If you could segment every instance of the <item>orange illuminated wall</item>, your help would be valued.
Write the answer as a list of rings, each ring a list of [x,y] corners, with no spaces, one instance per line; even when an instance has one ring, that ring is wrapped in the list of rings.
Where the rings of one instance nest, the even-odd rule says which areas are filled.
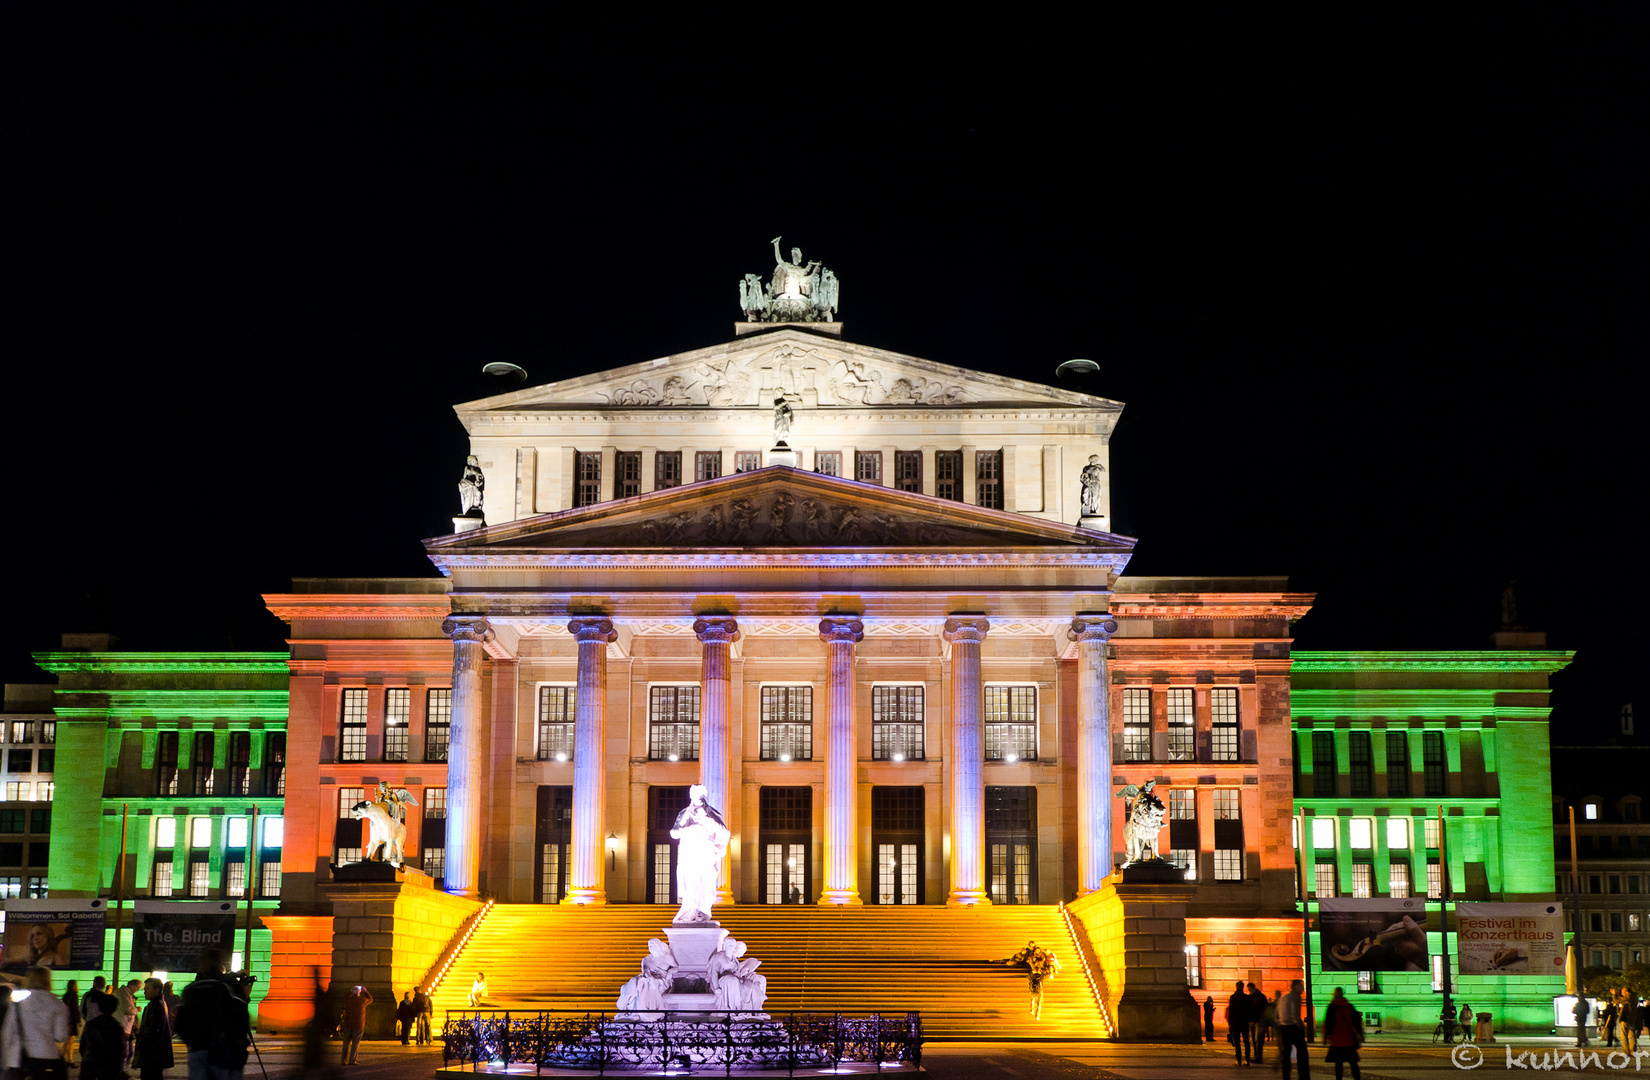
[[[1216,999],[1218,1019],[1237,981],[1254,981],[1269,997],[1288,987],[1290,981],[1302,977],[1303,933],[1300,919],[1264,918],[1190,918],[1186,919],[1186,939],[1188,946],[1201,946],[1204,988],[1192,992],[1199,1002],[1207,995]]]

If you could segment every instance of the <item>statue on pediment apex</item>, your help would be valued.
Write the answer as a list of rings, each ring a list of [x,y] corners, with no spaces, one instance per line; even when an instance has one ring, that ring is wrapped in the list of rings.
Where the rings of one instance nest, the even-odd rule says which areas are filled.
[[[484,498],[485,478],[476,455],[469,455],[466,461],[461,479],[458,485],[461,503],[461,516],[479,516]]]
[[[747,274],[739,285],[741,309],[750,322],[829,322],[834,320],[839,298],[839,283],[836,275],[817,260],[805,262],[800,248],[792,246],[790,260],[785,259],[780,246],[780,236],[772,240],[776,264],[770,280],[765,285],[757,274]]]

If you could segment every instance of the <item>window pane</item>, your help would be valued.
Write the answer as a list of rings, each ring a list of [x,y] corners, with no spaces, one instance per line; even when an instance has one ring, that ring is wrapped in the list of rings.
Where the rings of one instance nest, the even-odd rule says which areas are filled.
[[[162,817],[157,819],[156,840],[156,847],[170,849],[176,847],[176,819],[171,817]]]
[[[815,456],[815,464],[814,471],[819,474],[837,477],[841,476],[842,470],[841,463],[842,455],[840,451],[816,451]]]
[[[872,760],[904,761],[924,759],[923,686],[874,686],[873,690],[872,731]]]
[[[1386,777],[1389,796],[1406,797],[1411,794],[1410,767],[1407,733],[1402,731],[1388,731],[1386,735],[1387,755]]]
[[[1361,818],[1353,818],[1350,823],[1350,837],[1349,844],[1352,849],[1367,850],[1373,848],[1373,819]]]
[[[1331,818],[1316,817],[1312,819],[1313,848],[1324,849],[1333,849],[1336,845],[1337,819]]]
[[[962,479],[961,450],[954,451],[937,451],[935,455],[935,493],[938,498],[954,501],[962,501],[964,497]]]
[[[342,703],[341,736],[338,761],[364,761],[366,757],[366,734],[368,691],[364,689],[344,689],[342,693]]]
[[[1035,760],[1037,755],[1036,708],[1036,688],[1025,686],[988,686],[983,688],[985,713],[984,736],[984,760],[1012,762],[1020,760]]]
[[[976,504],[982,508],[1003,509],[1003,453],[999,451],[976,451]]]
[[[1411,893],[1409,864],[1395,861],[1390,864],[1389,881],[1389,890],[1392,897],[1399,898],[1409,897]]]
[[[1429,797],[1439,797],[1445,795],[1446,783],[1446,763],[1444,737],[1442,732],[1428,731],[1423,733],[1424,770],[1425,776],[1425,794]]]
[[[650,687],[649,756],[651,760],[670,761],[699,760],[699,741],[700,688],[696,686]]]
[[[1335,788],[1337,767],[1333,732],[1314,732],[1312,740],[1313,754],[1313,793],[1315,797],[1333,797],[1336,792]]]
[[[1354,731],[1349,733],[1349,762],[1351,794],[1358,797],[1368,797],[1373,795],[1373,767],[1370,732],[1364,731]]]
[[[593,505],[601,501],[601,460],[602,456],[600,451],[575,452],[575,473],[574,506],[581,507]]]
[[[761,690],[761,734],[760,756],[762,760],[792,761],[811,761],[812,711],[812,686],[763,686]]]
[[[1404,818],[1389,818],[1386,823],[1387,846],[1391,849],[1408,849],[1410,840],[1410,822]]]
[[[227,837],[226,846],[231,849],[244,849],[247,844],[247,836],[248,820],[243,817],[233,817],[227,819]]]
[[[426,761],[443,762],[447,760],[450,734],[452,691],[449,687],[428,690],[426,713]]]
[[[1357,898],[1368,898],[1372,896],[1372,877],[1373,869],[1370,863],[1356,862],[1353,866],[1353,896]]]
[[[277,849],[283,847],[284,831],[284,824],[283,817],[268,817],[263,820],[263,848],[268,849]]]
[[[1217,762],[1235,762],[1239,760],[1239,733],[1238,690],[1234,688],[1213,688],[1211,692],[1211,758]]]
[[[391,688],[386,691],[385,737],[384,756],[386,761],[407,761],[409,749],[408,741],[410,718],[410,688]]]
[[[1167,719],[1168,761],[1195,761],[1195,751],[1193,687],[1178,687],[1168,689],[1166,703]]]
[[[540,703],[537,746],[538,760],[565,762],[573,760],[576,713],[576,688],[571,686],[549,686],[540,688]]]
[[[669,452],[660,450],[655,457],[655,490],[662,490],[679,486],[682,482],[682,457],[680,451]]]
[[[206,816],[192,819],[191,828],[192,832],[191,847],[211,847],[212,820]]]
[[[1335,864],[1330,862],[1319,862],[1315,864],[1314,895],[1320,897],[1332,897],[1337,896],[1336,870]]]
[[[1126,688],[1124,692],[1124,748],[1123,757],[1125,761],[1151,761],[1151,690],[1144,688]]]
[[[1242,850],[1226,849],[1217,849],[1214,854],[1215,881],[1239,881],[1243,879],[1243,854]]]
[[[642,455],[640,451],[621,451],[616,454],[615,498],[627,498],[641,494]]]

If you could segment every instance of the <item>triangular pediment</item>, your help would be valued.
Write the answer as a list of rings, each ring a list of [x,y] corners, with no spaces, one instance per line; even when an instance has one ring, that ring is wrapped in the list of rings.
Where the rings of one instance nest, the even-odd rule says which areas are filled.
[[[998,510],[992,510],[781,466],[772,467],[582,508],[541,515],[425,541],[429,556],[440,566],[446,556],[555,550],[722,549],[964,549],[968,551],[1050,549],[1115,554],[1126,560],[1134,539]]]
[[[941,408],[987,404],[1122,410],[1119,402],[888,351],[791,326],[782,326],[713,346],[465,403],[456,407],[460,415],[554,411],[565,406],[649,409],[771,407],[773,393],[779,389],[810,407],[835,408],[894,407]]]

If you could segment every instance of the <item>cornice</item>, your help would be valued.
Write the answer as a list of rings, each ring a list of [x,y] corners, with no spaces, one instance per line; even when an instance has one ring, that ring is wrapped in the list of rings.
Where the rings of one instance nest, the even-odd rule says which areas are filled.
[[[289,623],[297,619],[364,620],[443,619],[451,612],[451,599],[446,593],[435,594],[367,595],[361,594],[264,594],[263,600],[270,611],[278,618]]]
[[[1080,550],[1054,552],[1012,551],[868,551],[856,548],[799,552],[782,549],[685,550],[667,553],[618,551],[548,551],[541,549],[470,551],[451,549],[439,552],[439,568],[517,569],[526,566],[638,572],[678,570],[684,567],[762,569],[779,569],[792,567],[854,569],[870,567],[943,567],[958,566],[1047,567],[1064,565],[1107,568],[1119,573],[1130,557],[1128,553]]]
[[[285,652],[103,652],[53,651],[33,653],[33,659],[40,667],[54,674],[101,672],[124,674],[177,674],[232,673],[237,674],[284,673],[287,666]]]
[[[486,436],[488,428],[511,424],[541,424],[552,418],[559,423],[592,423],[637,422],[666,423],[676,427],[686,422],[727,423],[745,420],[771,428],[772,407],[759,405],[724,407],[693,406],[657,406],[641,410],[632,406],[604,407],[598,403],[572,402],[549,402],[531,411],[505,413],[493,411],[474,415],[472,436]],[[930,421],[941,417],[954,422],[966,410],[964,425],[952,433],[951,438],[968,433],[967,422],[987,423],[1017,420],[1034,413],[1039,420],[1092,424],[1100,418],[1114,419],[1121,406],[1074,409],[1067,405],[1007,401],[985,404],[976,402],[926,406],[821,406],[796,409],[800,413],[825,412],[834,421]],[[1011,433],[988,432],[1014,446]],[[823,436],[806,441],[820,444]],[[500,432],[494,437],[505,437],[508,432]]]
[[[1295,673],[1375,672],[1379,671],[1477,673],[1500,671],[1537,672],[1552,673],[1563,669],[1574,659],[1574,651],[1547,650],[1385,651],[1381,652],[1313,651],[1296,650],[1292,654]]]
[[[1110,614],[1121,619],[1183,619],[1286,618],[1293,622],[1308,613],[1315,599],[1314,593],[1157,593],[1153,594],[1115,593],[1110,604]]]

